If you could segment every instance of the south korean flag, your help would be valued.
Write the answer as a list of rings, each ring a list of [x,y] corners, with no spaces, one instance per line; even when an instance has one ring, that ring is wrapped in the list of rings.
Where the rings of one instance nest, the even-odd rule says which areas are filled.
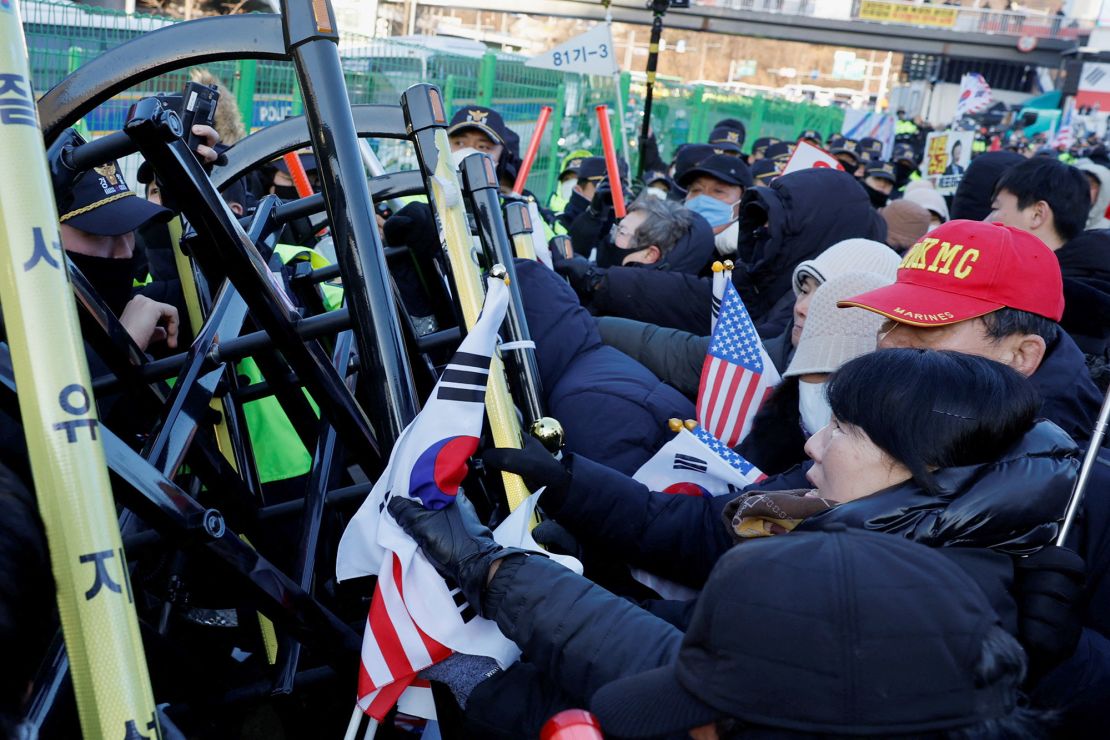
[[[763,480],[766,476],[750,462],[729,448],[711,434],[694,423],[672,419],[669,426],[678,433],[634,474],[633,478],[654,491],[677,495],[698,496],[706,498],[738,492],[750,485]],[[695,597],[697,591],[641,570],[634,570],[632,576],[667,599],[689,599]]]

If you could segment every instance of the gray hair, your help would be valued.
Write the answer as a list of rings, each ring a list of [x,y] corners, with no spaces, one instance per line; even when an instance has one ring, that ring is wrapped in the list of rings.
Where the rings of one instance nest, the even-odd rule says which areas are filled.
[[[636,230],[630,239],[629,250],[639,250],[653,245],[657,247],[664,256],[673,249],[680,239],[688,233],[693,223],[692,213],[676,203],[650,196],[641,196],[628,206],[628,213],[642,211],[646,213],[646,219]]]

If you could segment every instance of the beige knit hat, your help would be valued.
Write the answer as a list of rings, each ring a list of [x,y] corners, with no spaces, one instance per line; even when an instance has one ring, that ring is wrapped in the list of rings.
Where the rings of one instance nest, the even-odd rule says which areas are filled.
[[[860,238],[852,238],[834,244],[813,259],[803,261],[796,266],[793,275],[793,287],[796,296],[800,294],[805,277],[812,277],[820,284],[840,274],[851,272],[873,272],[885,276],[889,276],[890,282],[894,281],[901,258],[895,251],[881,242]]]
[[[941,221],[945,222],[949,220],[949,212],[947,204],[943,196],[937,190],[930,188],[919,188],[912,191],[907,190],[903,197],[903,200],[913,201],[940,217]]]
[[[870,311],[848,308],[837,308],[836,301],[894,283],[894,274],[884,275],[868,272],[849,272],[829,279],[816,290],[811,301],[797,349],[783,377],[833,372],[846,362],[876,349],[877,333],[885,318]]]

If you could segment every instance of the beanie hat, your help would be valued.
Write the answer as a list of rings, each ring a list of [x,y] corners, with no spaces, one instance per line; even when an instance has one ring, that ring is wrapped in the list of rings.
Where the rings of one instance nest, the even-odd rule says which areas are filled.
[[[929,212],[926,208],[911,200],[904,199],[894,201],[880,210],[880,214],[886,222],[888,227],[887,242],[893,249],[903,252],[912,246],[931,228],[931,218]]]
[[[863,238],[851,238],[834,244],[813,259],[800,262],[794,270],[792,282],[796,296],[801,294],[801,287],[806,277],[812,277],[820,284],[837,275],[849,272],[873,272],[894,280],[900,259],[896,252],[883,243]]]
[[[935,190],[935,188],[931,181],[924,179],[917,180],[913,180],[906,184],[903,190],[904,195],[920,189]]]
[[[797,349],[783,377],[833,372],[846,362],[876,349],[876,337],[885,317],[868,311],[837,309],[837,302],[856,294],[893,284],[893,276],[866,272],[848,272],[831,278],[819,287],[813,295]]]
[[[904,194],[903,199],[917,203],[938,216],[943,223],[949,220],[949,213],[947,204],[943,196],[932,187],[920,187],[912,189],[907,187]],[[926,181],[917,181],[913,184]]]

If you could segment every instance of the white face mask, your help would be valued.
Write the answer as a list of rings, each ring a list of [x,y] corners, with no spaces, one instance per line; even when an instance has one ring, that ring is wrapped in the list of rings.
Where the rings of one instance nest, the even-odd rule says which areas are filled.
[[[465,147],[451,152],[451,158],[453,166],[457,171],[465,158],[473,154],[481,153],[476,149],[469,147]]]
[[[644,194],[657,198],[661,200],[666,200],[668,196],[668,192],[661,188],[649,187],[644,190]]]
[[[799,380],[799,410],[803,427],[807,436],[811,436],[829,423],[833,412],[826,399],[825,390],[826,382],[810,383]]]
[[[736,253],[738,246],[739,222],[735,221],[719,233],[714,236],[714,240],[717,252],[723,256],[729,256]]]
[[[569,201],[576,185],[576,179],[570,179],[565,182],[561,183],[558,187],[559,194],[564,201]]]

